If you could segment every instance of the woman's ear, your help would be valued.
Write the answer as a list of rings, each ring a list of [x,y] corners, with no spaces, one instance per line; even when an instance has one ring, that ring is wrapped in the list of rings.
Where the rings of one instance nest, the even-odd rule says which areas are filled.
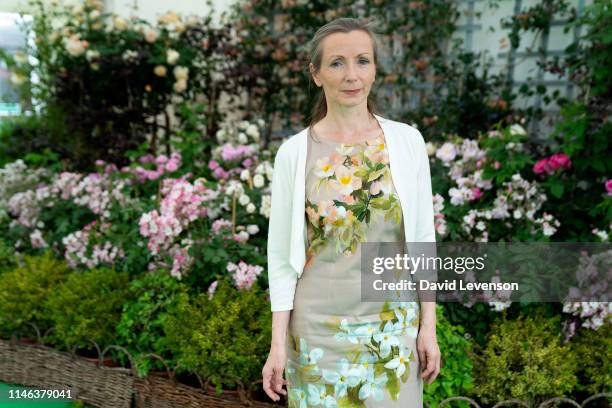
[[[309,63],[309,70],[312,77],[317,87],[321,87],[321,84],[317,77],[317,76],[314,71],[314,65],[311,63]]]

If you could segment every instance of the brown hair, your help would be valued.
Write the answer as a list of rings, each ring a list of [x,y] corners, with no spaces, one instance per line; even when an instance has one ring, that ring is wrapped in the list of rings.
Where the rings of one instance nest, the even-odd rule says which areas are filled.
[[[309,63],[313,64],[315,73],[319,71],[321,66],[323,50],[322,45],[322,41],[328,36],[335,33],[348,33],[355,30],[361,30],[368,34],[372,40],[373,50],[373,57],[376,68],[379,68],[379,45],[380,41],[375,26],[375,22],[371,20],[345,17],[335,19],[319,28],[314,35],[308,45]],[[327,105],[323,89],[321,89],[311,113],[308,129],[309,134],[313,135],[312,126],[325,117],[327,113]],[[367,109],[372,114],[378,113],[372,92],[369,93],[367,103]],[[308,84],[315,83],[308,67],[309,77],[312,81]]]

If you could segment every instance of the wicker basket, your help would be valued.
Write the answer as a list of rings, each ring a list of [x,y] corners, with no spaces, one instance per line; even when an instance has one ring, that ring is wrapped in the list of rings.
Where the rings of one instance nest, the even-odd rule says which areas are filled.
[[[105,367],[100,365],[110,348],[125,352],[134,368],[132,357],[124,348],[112,345],[101,351],[97,344],[93,342],[99,354],[99,364],[97,365],[75,355],[75,348],[71,353],[59,351],[41,344],[39,336],[39,343],[31,344],[0,339],[0,380],[6,383],[45,388],[72,389],[74,398],[94,407],[105,408],[130,408],[134,396],[137,408],[185,408],[189,407],[216,408],[277,408],[281,405],[256,401],[250,398],[244,387],[241,387],[240,397],[210,395],[204,391],[209,383],[201,380],[201,390],[175,381],[173,373],[162,358],[154,354],[149,355],[161,360],[166,366],[168,378],[153,375],[141,379],[130,369],[119,367]]]
[[[134,377],[129,369],[120,367],[116,368],[100,367],[83,360],[72,353],[61,352],[39,344],[25,344],[0,339],[0,380],[7,383],[46,388],[71,389],[75,398],[95,407],[103,407],[130,408],[132,400]]]
[[[138,377],[134,379],[134,386],[136,397],[136,408],[194,408],[198,407],[205,408],[236,408],[240,407],[265,408],[278,408],[283,405],[262,402],[251,399],[242,383],[237,378],[236,381],[240,387],[238,397],[211,395],[207,393],[209,381],[203,381],[201,377],[197,376],[200,383],[201,389],[188,386],[175,381],[175,371],[171,370],[163,358],[151,352],[147,357],[152,357],[161,361],[166,368],[166,378],[159,376],[150,375],[143,379]]]

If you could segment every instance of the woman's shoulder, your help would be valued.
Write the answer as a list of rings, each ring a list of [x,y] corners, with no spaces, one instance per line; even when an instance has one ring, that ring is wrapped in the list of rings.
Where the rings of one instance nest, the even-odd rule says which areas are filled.
[[[421,144],[425,144],[424,138],[421,133],[416,126],[407,123],[378,116],[381,124],[385,125],[391,128],[394,134],[398,136],[398,139],[404,142],[408,143]]]
[[[283,138],[277,150],[277,155],[282,155],[283,157],[287,157],[291,158],[296,156],[302,146],[305,139],[308,128],[305,128],[298,132]]]

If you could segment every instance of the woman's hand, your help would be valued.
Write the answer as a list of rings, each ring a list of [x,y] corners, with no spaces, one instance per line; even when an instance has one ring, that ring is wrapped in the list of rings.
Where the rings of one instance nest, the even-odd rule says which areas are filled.
[[[441,355],[437,341],[435,326],[433,328],[427,327],[421,327],[418,333],[417,340],[417,351],[419,356],[421,371],[421,376],[428,385],[432,383],[439,373],[441,364]]]
[[[287,384],[287,381],[283,379],[283,374],[287,358],[285,348],[282,346],[276,346],[272,345],[270,352],[266,362],[262,370],[263,388],[267,395],[274,401],[278,401],[281,397],[277,394],[287,395],[286,389],[283,389],[283,385]]]

